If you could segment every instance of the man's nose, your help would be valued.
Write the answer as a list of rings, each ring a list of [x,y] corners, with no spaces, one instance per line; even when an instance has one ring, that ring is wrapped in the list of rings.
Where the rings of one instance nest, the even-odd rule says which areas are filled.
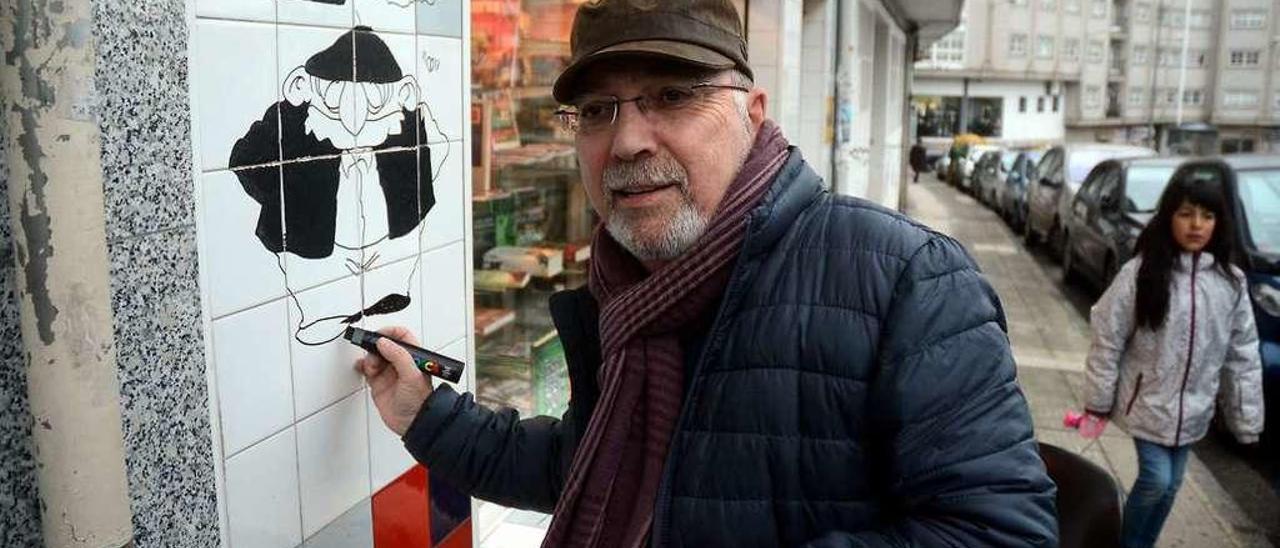
[[[635,102],[619,104],[616,120],[614,124],[611,154],[616,158],[625,161],[634,161],[655,153],[657,146],[654,133],[655,129],[644,112],[641,111]]]
[[[367,120],[366,111],[363,107],[367,102],[367,93],[362,85],[357,83],[347,84],[339,109],[340,117],[343,127],[353,136],[360,133]]]

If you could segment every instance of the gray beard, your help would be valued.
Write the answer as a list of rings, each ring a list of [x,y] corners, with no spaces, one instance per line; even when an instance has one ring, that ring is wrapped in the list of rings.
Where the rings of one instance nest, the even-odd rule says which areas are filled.
[[[625,215],[616,212],[611,215],[606,227],[614,239],[640,261],[667,261],[676,259],[689,250],[705,232],[710,220],[702,216],[690,202],[686,201],[681,204],[674,217],[663,228],[656,238],[640,238],[633,229],[631,222]]]

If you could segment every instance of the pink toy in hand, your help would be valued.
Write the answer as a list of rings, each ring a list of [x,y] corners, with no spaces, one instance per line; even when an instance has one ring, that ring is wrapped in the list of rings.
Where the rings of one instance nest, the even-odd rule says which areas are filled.
[[[1099,437],[1105,429],[1108,422],[1106,418],[1088,413],[1080,413],[1070,410],[1065,413],[1063,420],[1064,426],[1071,429],[1075,429],[1079,432],[1081,436],[1087,439],[1094,439]]]

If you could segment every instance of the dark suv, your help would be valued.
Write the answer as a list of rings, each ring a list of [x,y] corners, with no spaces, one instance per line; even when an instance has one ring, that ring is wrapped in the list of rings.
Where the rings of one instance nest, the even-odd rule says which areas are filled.
[[[1068,282],[1078,273],[1101,286],[1107,286],[1120,267],[1132,257],[1137,237],[1153,215],[1160,197],[1173,174],[1185,158],[1144,158],[1139,159],[1107,160],[1095,167],[1074,197],[1062,227],[1065,243],[1062,256],[1064,276]]]

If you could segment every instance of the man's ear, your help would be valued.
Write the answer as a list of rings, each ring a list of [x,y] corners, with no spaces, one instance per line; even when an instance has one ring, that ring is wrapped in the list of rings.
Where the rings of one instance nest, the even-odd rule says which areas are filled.
[[[285,79],[282,85],[282,92],[283,96],[289,103],[295,107],[312,100],[313,90],[311,83],[311,75],[306,72],[305,67],[300,66],[291,71]]]
[[[404,77],[394,84],[395,98],[401,106],[402,110],[415,110],[418,104],[419,92],[419,88],[415,78],[411,75]]]
[[[749,94],[748,99],[748,112],[751,123],[754,129],[758,130],[763,123],[767,114],[767,103],[768,99],[766,91],[760,87],[754,87]]]

